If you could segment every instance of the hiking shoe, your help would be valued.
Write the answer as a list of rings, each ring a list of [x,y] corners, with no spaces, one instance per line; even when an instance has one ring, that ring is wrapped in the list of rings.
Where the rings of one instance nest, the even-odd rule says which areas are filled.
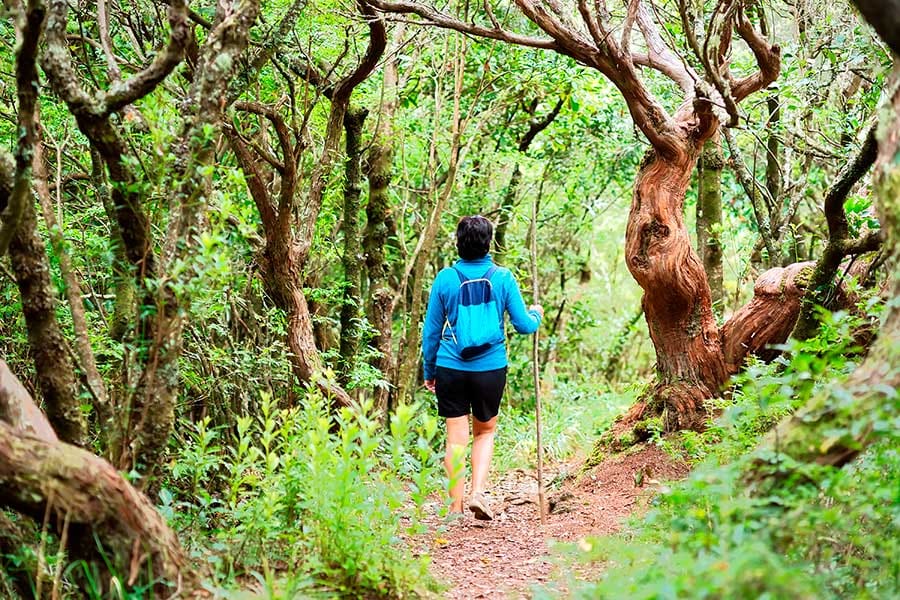
[[[469,510],[473,512],[476,520],[493,520],[493,513],[491,510],[484,493],[480,492],[471,497],[468,506]]]

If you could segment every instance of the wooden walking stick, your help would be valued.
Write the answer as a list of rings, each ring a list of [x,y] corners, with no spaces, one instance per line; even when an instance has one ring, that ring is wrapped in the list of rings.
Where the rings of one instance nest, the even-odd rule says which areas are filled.
[[[537,469],[538,495],[541,525],[546,524],[547,516],[545,494],[543,482],[543,454],[541,430],[541,397],[539,353],[539,329],[534,332],[533,340],[532,361],[534,382],[535,404],[536,415]],[[533,304],[539,304],[539,291],[537,261],[537,248],[536,239],[537,217],[539,206],[539,194],[534,197],[532,204],[532,213],[530,226],[531,268],[533,295]]]

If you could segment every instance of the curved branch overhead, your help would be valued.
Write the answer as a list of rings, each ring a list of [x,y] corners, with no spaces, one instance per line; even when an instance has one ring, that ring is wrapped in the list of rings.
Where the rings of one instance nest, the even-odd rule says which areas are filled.
[[[732,92],[735,102],[739,103],[748,96],[764,88],[776,80],[780,71],[781,50],[778,45],[769,44],[753,26],[743,10],[739,10],[737,19],[736,29],[741,37],[749,46],[755,57],[759,71],[736,81],[732,85]]]
[[[80,83],[70,55],[66,38],[69,6],[67,0],[49,0],[46,33],[48,46],[43,56],[41,65],[54,82],[54,89],[69,106],[73,113],[86,112],[95,117],[109,116],[142,98],[154,90],[174,69],[182,61],[190,36],[190,29],[187,5],[184,0],[169,0],[168,17],[170,29],[169,41],[146,68],[124,80],[117,81],[106,91],[88,92]]]
[[[550,50],[570,57],[579,63],[597,70],[613,83],[623,95],[636,125],[658,152],[669,157],[685,150],[683,127],[698,127],[700,137],[707,137],[717,105],[726,107],[728,125],[736,125],[738,118],[737,104],[747,96],[767,85],[776,78],[780,68],[779,46],[770,45],[754,29],[744,12],[742,0],[724,0],[717,5],[710,27],[716,29],[715,39],[708,33],[701,48],[686,8],[682,11],[687,35],[705,66],[705,77],[715,92],[705,91],[703,101],[691,105],[702,80],[661,37],[655,13],[642,0],[629,0],[624,3],[625,16],[615,20],[603,1],[578,0],[576,7],[564,7],[554,0],[514,0],[519,12],[549,37],[541,38],[512,31],[498,21],[489,1],[485,0],[485,13],[490,26],[477,24],[474,20],[463,20],[438,10],[432,4],[400,0],[372,0],[371,5],[382,12],[418,16],[419,23],[527,47]],[[655,69],[677,85],[683,93],[683,108],[674,117],[669,115],[641,78],[636,65]],[[756,56],[759,72],[733,82],[725,64],[725,55],[730,48],[732,26],[736,28]],[[633,50],[632,31],[635,25],[640,29],[643,49]]]
[[[487,27],[463,21],[440,11],[431,6],[404,0],[369,0],[369,4],[380,11],[386,13],[413,15],[420,17],[420,24],[466,33],[479,37],[501,41],[528,47],[559,51],[557,44],[553,39],[532,37],[514,33],[501,28],[494,19],[493,27]],[[493,12],[488,14],[493,20]]]
[[[640,6],[636,16],[638,26],[641,31],[647,47],[647,53],[632,53],[632,58],[635,63],[655,69],[676,83],[685,95],[685,102],[689,101],[695,93],[696,85],[700,78],[692,67],[677,55],[666,45],[659,32],[658,27],[646,7]]]

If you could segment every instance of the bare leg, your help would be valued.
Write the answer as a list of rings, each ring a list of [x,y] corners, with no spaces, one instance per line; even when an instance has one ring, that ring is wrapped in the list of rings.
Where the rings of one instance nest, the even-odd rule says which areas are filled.
[[[472,494],[474,495],[484,490],[492,458],[497,417],[496,416],[486,422],[481,422],[473,417],[473,430],[472,471],[473,475]]]
[[[464,466],[469,434],[469,416],[446,418],[446,431],[447,437],[445,458],[444,462],[449,482],[449,493],[451,501],[450,512],[461,513],[464,492],[465,480]]]

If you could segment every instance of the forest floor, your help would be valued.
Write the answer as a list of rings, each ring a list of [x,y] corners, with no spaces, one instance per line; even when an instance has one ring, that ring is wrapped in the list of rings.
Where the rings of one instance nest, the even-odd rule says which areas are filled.
[[[555,564],[550,548],[551,541],[576,543],[588,536],[606,535],[617,531],[626,517],[645,508],[650,499],[664,482],[683,478],[688,472],[688,466],[672,458],[655,445],[643,445],[623,454],[610,457],[581,475],[582,461],[575,461],[549,466],[544,476],[550,510],[546,525],[541,525],[537,501],[537,485],[535,475],[518,469],[497,475],[490,492],[494,521],[478,521],[468,512],[460,523],[447,525],[435,510],[424,520],[429,532],[412,540],[418,552],[426,552],[432,557],[432,573],[448,587],[441,596],[450,599],[497,598],[529,598],[534,586],[544,584],[553,579]]]

